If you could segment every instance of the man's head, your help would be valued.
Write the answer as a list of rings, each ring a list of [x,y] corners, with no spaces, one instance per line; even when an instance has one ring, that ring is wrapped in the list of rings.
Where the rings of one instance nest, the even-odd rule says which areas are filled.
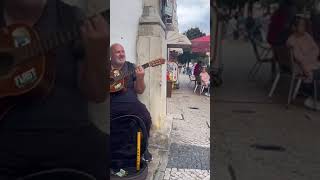
[[[121,66],[125,63],[126,59],[125,51],[122,45],[118,43],[114,43],[116,44],[111,45],[110,52],[111,50],[111,62],[112,64],[117,66]]]

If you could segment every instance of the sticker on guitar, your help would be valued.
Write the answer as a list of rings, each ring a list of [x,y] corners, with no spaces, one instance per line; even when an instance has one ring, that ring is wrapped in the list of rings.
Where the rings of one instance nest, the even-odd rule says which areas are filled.
[[[34,68],[31,69],[17,76],[15,76],[14,81],[15,79],[15,84],[18,88],[22,88],[29,84],[33,83],[37,78],[36,72]]]
[[[14,77],[15,85],[19,88],[24,88],[26,85],[31,84],[37,80],[36,70],[33,68],[29,69],[31,70],[26,71],[19,75]],[[28,45],[31,41],[29,32],[24,28],[17,28],[12,32],[12,36],[14,40],[15,46],[16,47],[22,47]]]
[[[12,32],[12,36],[14,40],[15,46],[16,47],[21,47],[26,45],[30,43],[31,42],[30,38],[30,34],[28,32],[25,28],[18,28]]]

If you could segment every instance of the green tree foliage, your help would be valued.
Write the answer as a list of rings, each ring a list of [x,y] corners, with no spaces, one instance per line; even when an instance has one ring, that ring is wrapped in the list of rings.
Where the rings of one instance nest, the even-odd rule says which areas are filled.
[[[201,30],[197,27],[193,28],[188,29],[186,32],[182,33],[187,36],[189,40],[190,40],[200,37],[205,36],[206,34],[200,31]]]
[[[188,64],[191,60],[196,58],[196,55],[192,53],[189,51],[184,50],[184,53],[179,55],[178,58],[178,62],[182,64],[186,64],[186,63]]]
[[[197,53],[192,53],[190,50],[184,49],[184,53],[179,55],[178,58],[178,62],[182,64],[189,64],[189,62],[195,62],[193,61],[203,60],[205,56],[205,55]],[[186,31],[187,32],[182,33],[187,36],[189,40],[190,40],[204,36],[206,36],[206,34],[201,31],[198,27],[194,27],[196,28],[191,28]]]
[[[178,58],[178,62],[181,64],[187,64],[188,66],[189,62],[193,62],[194,63],[200,61],[204,63],[204,64],[208,64],[209,63],[209,59],[206,54],[202,53],[193,53],[189,51],[184,51],[184,53],[179,55]]]

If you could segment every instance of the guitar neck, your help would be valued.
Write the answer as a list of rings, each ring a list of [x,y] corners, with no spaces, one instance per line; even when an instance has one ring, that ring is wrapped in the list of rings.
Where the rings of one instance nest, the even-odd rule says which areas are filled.
[[[149,61],[149,62],[142,65],[142,68],[145,69],[149,67],[154,67],[165,63],[165,60],[162,58],[158,59],[152,61]],[[122,80],[131,75],[134,73],[135,73],[136,68],[133,70],[122,73],[121,72],[121,76],[113,77],[112,78],[114,82],[116,82]]]
[[[136,67],[134,70],[126,72],[123,76],[122,79],[131,75],[136,72],[135,71]],[[150,65],[149,63],[146,63],[142,65],[142,68],[145,69],[151,66]]]
[[[34,41],[26,46],[20,47],[16,49],[17,54],[20,54],[20,57],[27,57],[34,56],[47,53],[51,50],[67,43],[71,42],[75,40],[79,40],[81,36],[80,28],[79,25],[75,25],[70,29],[63,31],[56,32],[50,35],[48,39],[41,39],[37,41]],[[99,13],[99,14],[103,16],[109,22],[109,18],[110,10]],[[89,17],[88,19],[92,18],[93,17]]]

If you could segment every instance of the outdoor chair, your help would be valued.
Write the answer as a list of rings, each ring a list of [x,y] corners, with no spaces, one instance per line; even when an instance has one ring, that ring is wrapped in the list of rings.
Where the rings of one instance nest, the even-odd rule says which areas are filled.
[[[191,86],[193,83],[195,87],[196,85],[196,77],[193,75],[189,74],[189,80],[190,80],[188,85],[189,87],[191,83]]]
[[[263,44],[259,42],[255,39],[254,38],[250,38],[250,42],[252,46],[256,60],[255,64],[252,67],[249,72],[248,78],[249,80],[253,80],[256,75],[259,71],[262,65],[262,64],[269,63],[272,65],[272,64],[274,60],[272,56],[272,51],[271,47],[268,46],[268,44]]]
[[[306,102],[305,100],[305,106],[309,107],[314,110],[316,111],[320,109],[319,108],[320,104],[318,104],[318,86],[317,88],[319,81],[320,83],[320,69],[318,69],[313,71],[313,102],[309,101],[309,99],[308,98]],[[293,100],[295,99],[297,95],[300,88],[301,83],[298,83],[295,89],[296,89],[294,94],[293,96]]]
[[[201,81],[201,83],[200,96],[204,91],[204,89],[207,89],[207,92],[210,96],[210,83],[208,86],[204,85]]]
[[[201,84],[201,78],[202,77],[198,76],[194,78],[197,79],[195,81],[195,85],[194,92],[195,94],[197,90],[198,88],[199,87],[200,87],[200,91],[199,91],[201,95],[202,82]]]
[[[317,101],[318,103],[318,90],[317,86],[320,81],[320,69],[318,69],[314,71],[313,74],[313,78],[314,92],[313,96],[314,104],[313,103],[314,107],[314,110],[318,110],[317,106],[318,107]]]
[[[210,93],[210,85],[206,86],[202,81],[200,76],[199,75],[196,79],[196,85],[194,89],[194,93],[196,93],[197,89],[200,88],[199,91],[199,95],[201,95],[204,91],[204,89],[207,89],[207,93]]]
[[[300,71],[298,66],[295,62],[292,48],[289,48],[285,46],[281,47],[273,47],[274,55],[276,61],[278,65],[278,70],[277,68],[276,76],[272,85],[272,87],[269,93],[269,97],[272,97],[275,90],[278,84],[279,80],[281,76],[289,77],[291,78],[288,97],[287,104],[288,105],[290,105],[291,101],[292,101],[298,92],[300,86],[303,79],[303,76]],[[294,85],[296,80],[297,80],[297,84],[295,90],[292,89],[294,89]]]

